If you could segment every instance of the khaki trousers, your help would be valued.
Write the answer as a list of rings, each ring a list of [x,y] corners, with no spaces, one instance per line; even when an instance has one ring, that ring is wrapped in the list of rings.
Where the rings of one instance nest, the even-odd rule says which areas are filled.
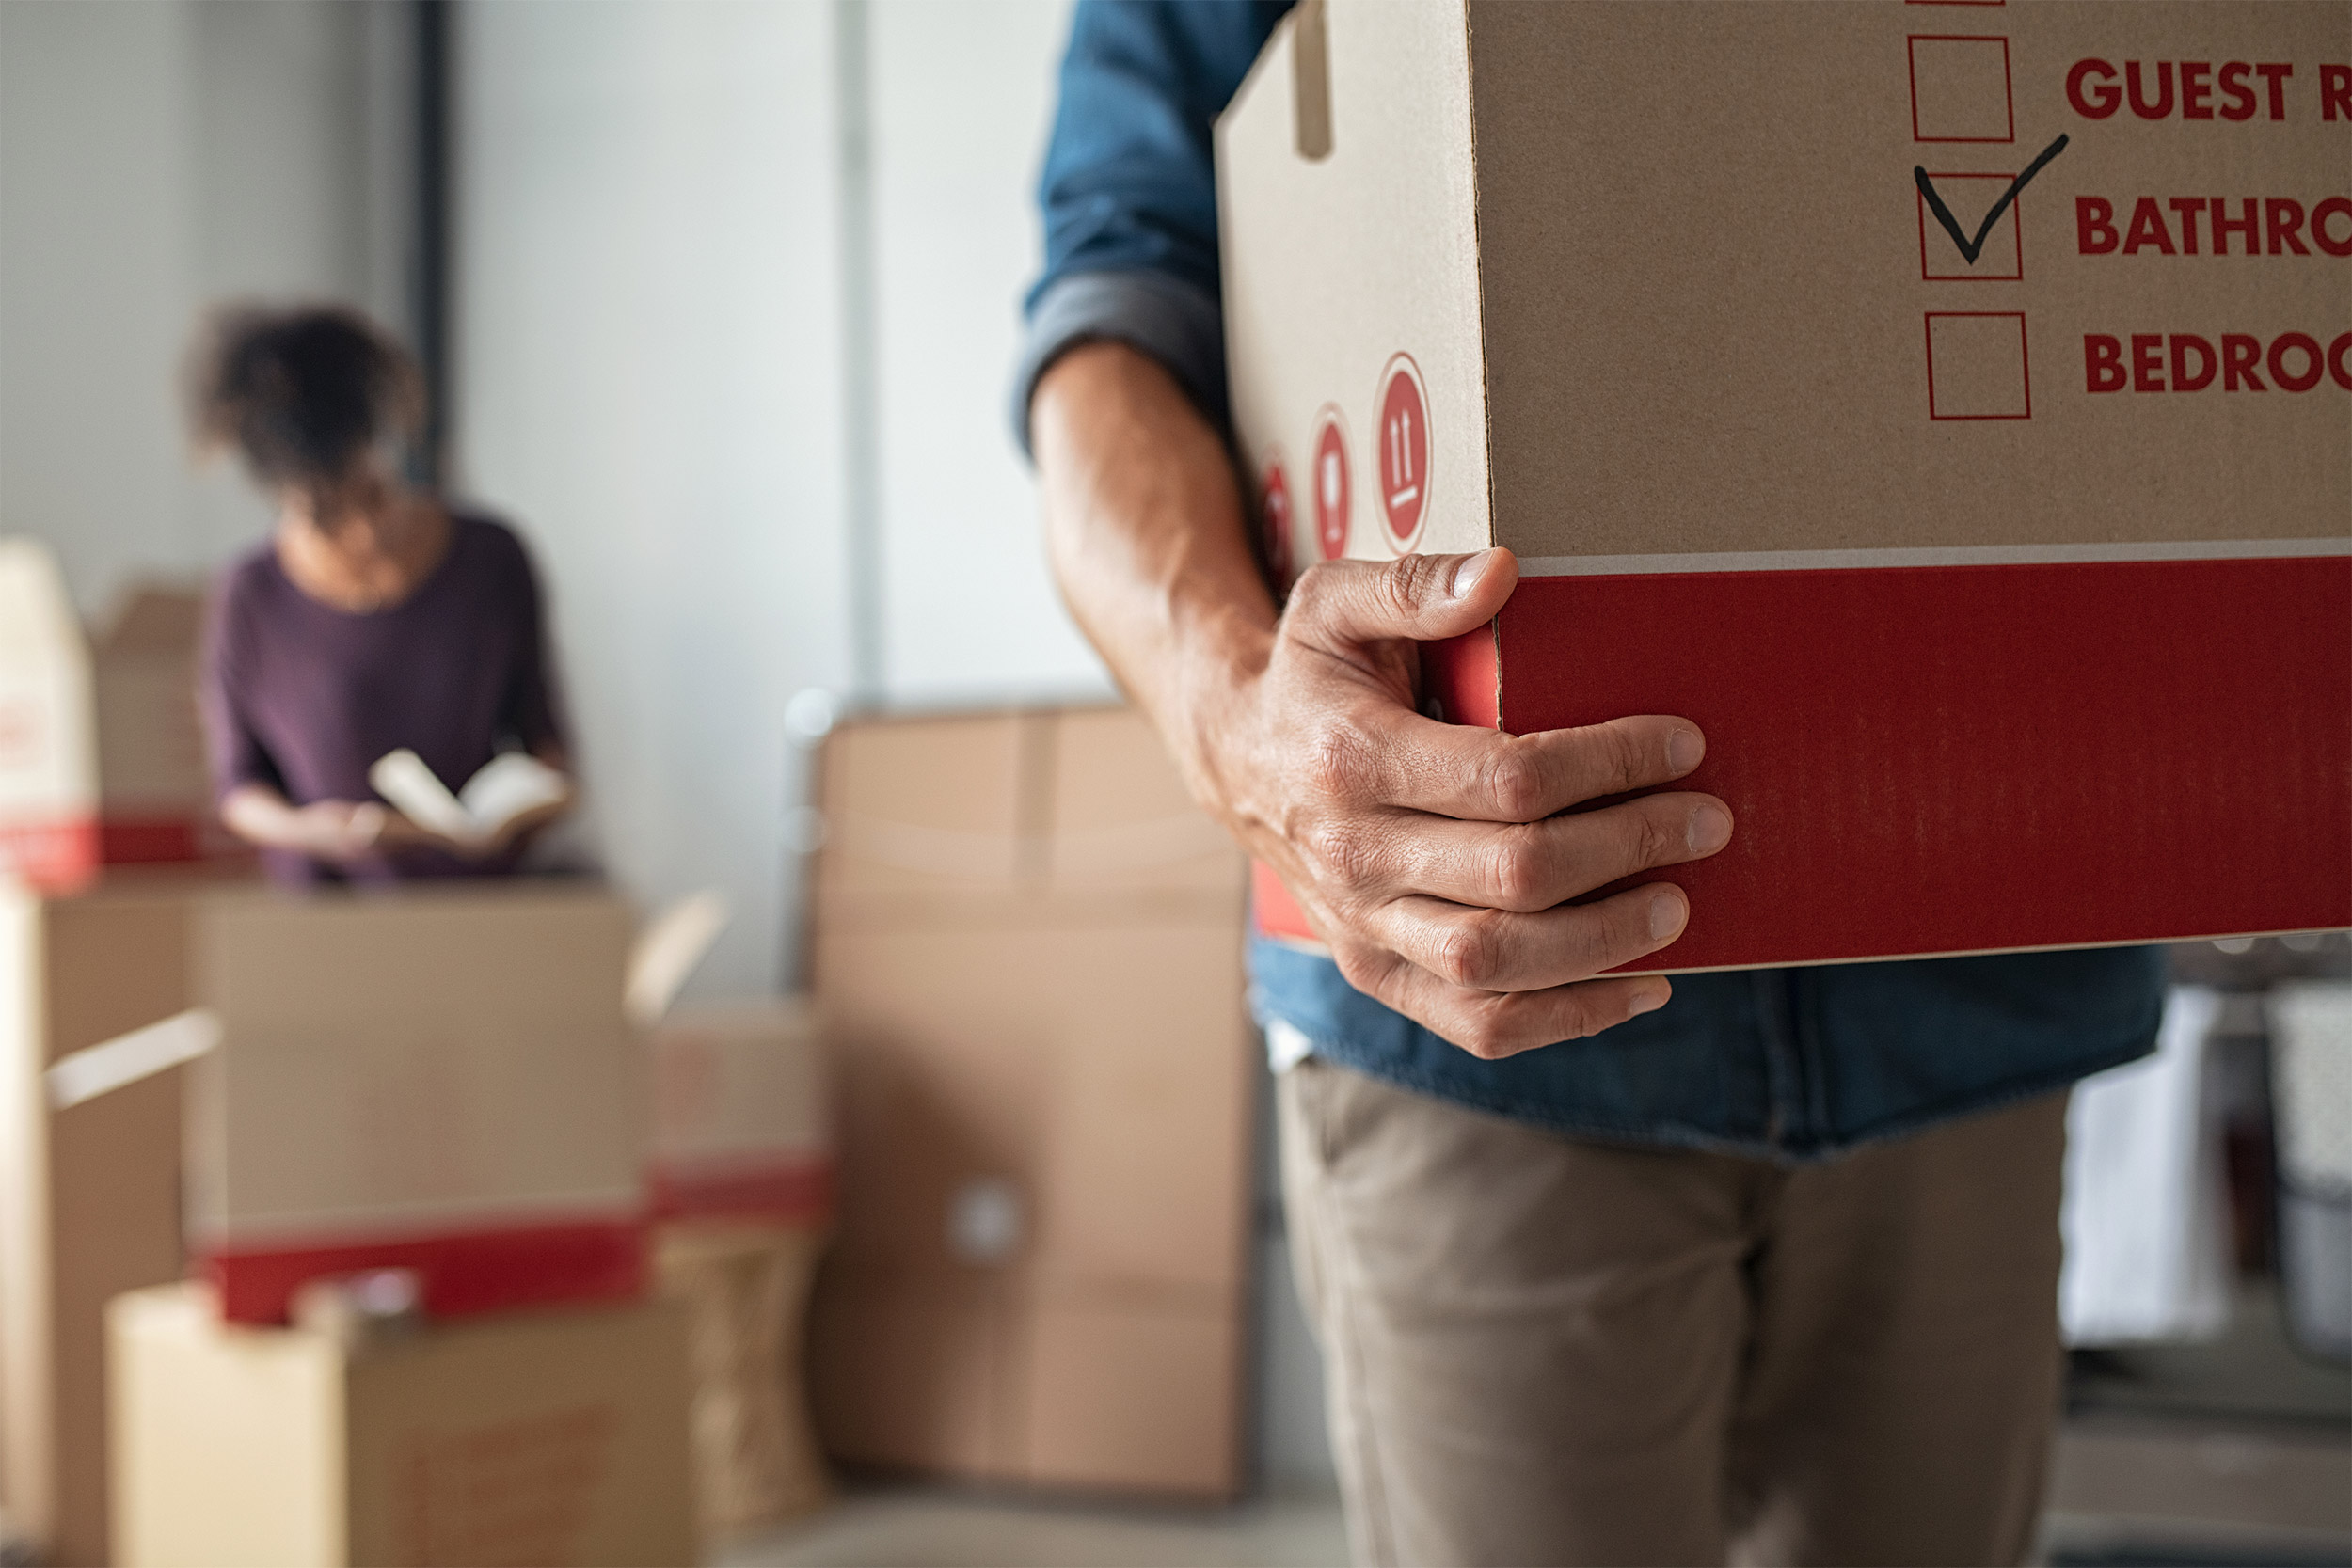
[[[2022,1562],[2032,1544],[2059,1386],[2057,1291],[2065,1095],[2049,1095],[1811,1166],[1580,1142],[1406,1091],[1312,1058],[1280,1080],[1284,1180],[1299,1290],[1325,1353],[1332,1435],[1357,1559],[1366,1564],[1989,1564]]]

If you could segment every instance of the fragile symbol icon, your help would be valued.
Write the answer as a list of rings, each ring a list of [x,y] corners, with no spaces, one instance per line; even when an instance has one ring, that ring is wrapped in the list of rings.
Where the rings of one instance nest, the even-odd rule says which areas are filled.
[[[1335,408],[1326,408],[1314,442],[1311,493],[1318,546],[1324,560],[1336,560],[1345,553],[1350,508],[1350,482],[1347,464],[1345,435]]]

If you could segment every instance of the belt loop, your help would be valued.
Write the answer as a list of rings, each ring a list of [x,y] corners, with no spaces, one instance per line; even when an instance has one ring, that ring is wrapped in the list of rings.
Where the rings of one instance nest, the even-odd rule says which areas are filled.
[[[1780,1157],[1808,1142],[1804,1065],[1799,1048],[1791,971],[1760,969],[1752,974],[1757,1022],[1764,1048],[1769,1111],[1764,1137],[1772,1154]]]

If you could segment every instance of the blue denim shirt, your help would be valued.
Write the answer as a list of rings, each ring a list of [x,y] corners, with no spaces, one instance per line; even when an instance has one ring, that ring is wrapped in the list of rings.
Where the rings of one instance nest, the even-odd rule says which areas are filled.
[[[1318,1054],[1422,1092],[1577,1135],[1804,1160],[2062,1085],[2151,1050],[2161,1006],[2161,957],[2153,949],[2125,948],[1681,975],[1667,1006],[1586,1040],[1559,1043],[1499,1062],[1482,1062],[1348,986],[1328,957],[1277,940],[1252,942],[1253,1003],[1262,1022],[1279,1020],[1306,1037]],[[1289,0],[1080,0],[1060,77],[1061,101],[1041,182],[1047,266],[1028,299],[1028,332],[1014,386],[1014,427],[1025,448],[1029,394],[1041,371],[1073,342],[1107,339],[1128,342],[1164,362],[1212,421],[1226,423],[1212,126],[1284,12]]]

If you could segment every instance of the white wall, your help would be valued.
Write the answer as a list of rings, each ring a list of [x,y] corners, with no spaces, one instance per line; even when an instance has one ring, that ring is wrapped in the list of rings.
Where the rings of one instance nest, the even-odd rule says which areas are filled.
[[[1044,567],[1032,495],[1001,415],[1022,289],[1038,265],[1030,196],[1068,0],[895,0],[868,10],[876,342],[844,332],[834,7],[804,1],[751,6],[472,0],[461,13],[457,431],[466,488],[526,530],[548,572],[598,841],[613,874],[649,903],[708,884],[727,890],[739,918],[692,987],[701,995],[772,990],[793,947],[797,866],[784,827],[801,780],[784,736],[783,705],[798,689],[852,685],[844,356],[864,356],[875,384],[882,697],[898,705],[971,704],[1107,694],[1108,681],[1060,608]]]
[[[1068,28],[1069,0],[883,0],[870,8],[880,426],[887,677],[894,696],[914,704],[1065,695],[1097,699],[1112,692],[1107,675],[1063,610],[1045,569],[1030,477],[1009,436],[1005,391],[1018,340],[1020,296],[1040,269],[1042,249],[1033,191],[1055,97],[1054,74]]]
[[[231,470],[191,471],[178,401],[178,370],[199,309],[225,296],[327,295],[362,300],[398,323],[400,243],[384,121],[359,111],[386,96],[385,79],[398,73],[396,12],[377,4],[294,4],[273,0],[121,0],[109,4],[0,4],[0,531],[39,535],[59,551],[77,596],[94,611],[134,577],[200,572],[264,531],[265,511]]]
[[[787,932],[785,811],[790,788],[783,705],[803,686],[846,684],[837,281],[830,11],[823,7],[476,0],[460,10],[456,437],[465,487],[523,528],[551,582],[557,632],[596,832],[609,870],[648,903],[713,884],[728,893],[739,916],[693,984],[702,994],[763,993],[776,987]]]

